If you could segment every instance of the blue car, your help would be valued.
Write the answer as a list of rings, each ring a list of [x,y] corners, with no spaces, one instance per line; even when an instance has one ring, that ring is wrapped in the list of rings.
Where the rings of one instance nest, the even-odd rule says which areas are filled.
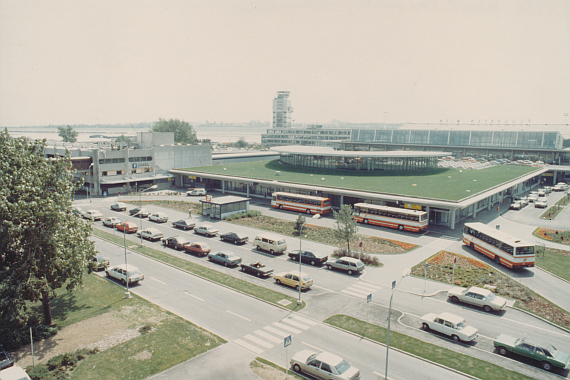
[[[239,265],[242,261],[242,259],[234,253],[230,251],[221,251],[214,254],[211,254],[207,257],[210,261],[225,265],[226,266],[235,266]]]

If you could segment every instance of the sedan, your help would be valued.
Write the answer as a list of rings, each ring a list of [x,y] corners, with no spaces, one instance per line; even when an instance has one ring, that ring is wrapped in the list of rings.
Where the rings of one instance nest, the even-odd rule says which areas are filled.
[[[247,243],[249,237],[244,234],[240,233],[229,232],[227,233],[221,234],[220,237],[221,241],[226,241],[237,245],[238,244],[243,244]]]
[[[512,210],[520,210],[522,207],[522,203],[520,201],[516,201],[512,203],[511,204],[509,208]]]
[[[205,196],[206,194],[206,190],[204,189],[194,189],[185,193],[189,196]]]
[[[159,212],[157,213],[153,213],[149,215],[149,220],[152,221],[159,223],[164,223],[168,221],[168,217],[166,214]]]
[[[110,207],[111,210],[118,211],[125,211],[127,210],[127,206],[125,203],[117,202],[118,203],[113,203]]]
[[[184,220],[179,220],[172,223],[173,227],[178,228],[185,230],[189,230],[194,228],[195,227],[195,223],[190,219],[182,219]]]
[[[103,218],[103,214],[96,210],[88,210],[83,212],[83,218],[88,219],[92,221],[100,220]]]
[[[150,211],[146,210],[145,208],[137,207],[136,208],[129,210],[129,212],[131,216],[135,216],[142,217],[142,218],[147,217],[150,215]]]
[[[109,267],[110,263],[109,259],[107,257],[100,254],[95,255],[92,260],[97,271],[106,269]]]
[[[303,273],[295,272],[281,272],[283,273],[274,274],[275,282],[279,285],[281,284],[293,287],[297,290],[299,289],[299,283],[301,282],[301,289],[303,290],[308,289],[312,286],[313,282],[312,278],[307,275]],[[300,273],[301,281],[299,280],[299,275]]]
[[[220,251],[213,255],[209,255],[208,258],[210,261],[222,264],[227,267],[228,266],[235,266],[239,265],[242,261],[242,259],[234,253],[230,251]]]
[[[208,224],[204,224],[199,226],[194,229],[194,233],[203,235],[205,236],[212,237],[218,234],[219,230],[212,225]]]
[[[184,247],[186,253],[194,254],[199,256],[202,257],[206,256],[211,252],[211,248],[205,243],[201,242],[194,242]]]
[[[117,230],[126,233],[134,233],[138,231],[138,225],[135,223],[131,221],[127,221],[127,222],[117,224],[116,226]]]
[[[303,250],[303,251],[296,250],[289,253],[289,256],[292,261],[299,262],[299,254],[301,251],[301,262],[305,263],[309,263],[311,265],[321,265],[328,260],[328,256],[324,254],[317,253],[312,251]]]
[[[187,239],[183,237],[179,236],[173,236],[175,237],[171,237],[162,239],[163,245],[167,247],[173,248],[177,250],[180,250],[185,249],[185,246],[189,245],[190,241]]]
[[[548,207],[548,204],[546,200],[542,199],[535,201],[535,208],[544,208]]]
[[[108,278],[113,278],[120,281],[125,286],[128,280],[128,284],[135,284],[144,279],[144,275],[135,267],[131,265],[127,266],[124,264],[122,264],[106,270],[106,274]]]
[[[451,337],[456,342],[464,341],[465,342],[474,340],[478,335],[478,330],[471,326],[467,325],[466,321],[462,318],[445,312],[438,315],[431,313],[426,314],[421,318],[422,328],[426,331],[432,330]]]
[[[454,287],[448,291],[448,298],[454,303],[462,302],[481,307],[487,312],[504,310],[506,307],[506,299],[495,295],[491,290],[474,287],[467,289],[460,287]]]
[[[538,361],[543,369],[550,372],[554,367],[563,368],[568,368],[570,364],[570,354],[560,351],[550,344],[546,344],[527,338],[517,338],[504,334],[500,334],[493,343],[501,355],[506,356],[509,352],[531,358]]]
[[[529,203],[536,202],[538,199],[538,195],[534,194],[530,194],[528,197],[528,199]]]
[[[360,378],[360,371],[356,368],[352,366],[339,356],[325,351],[319,353],[309,350],[302,350],[294,355],[291,360],[291,365],[294,371],[298,373],[306,373],[314,377],[322,379],[356,380]]]
[[[120,225],[121,221],[119,218],[115,217],[108,217],[103,220],[103,225],[113,228],[115,228],[119,223]]]
[[[151,227],[147,228],[147,229],[137,232],[137,235],[141,236],[144,239],[146,239],[150,241],[154,241],[162,239],[164,235],[161,231],[155,228]]]
[[[364,263],[360,260],[355,258],[347,257],[342,257],[331,261],[327,261],[326,267],[330,270],[334,269],[345,270],[350,276],[354,273],[362,273],[365,268]]]

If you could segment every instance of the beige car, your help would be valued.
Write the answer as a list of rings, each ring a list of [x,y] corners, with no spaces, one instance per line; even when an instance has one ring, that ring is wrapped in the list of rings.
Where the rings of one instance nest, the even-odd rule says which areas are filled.
[[[487,312],[496,311],[503,311],[506,307],[506,299],[495,295],[491,290],[476,287],[472,287],[468,289],[460,287],[454,287],[448,291],[448,298],[454,303],[462,302],[481,307]]]
[[[294,288],[298,290],[299,286],[299,272],[283,272],[274,275],[275,283],[286,285]],[[308,275],[301,272],[300,275],[301,279],[301,289],[304,290],[308,289],[313,285],[313,281]]]

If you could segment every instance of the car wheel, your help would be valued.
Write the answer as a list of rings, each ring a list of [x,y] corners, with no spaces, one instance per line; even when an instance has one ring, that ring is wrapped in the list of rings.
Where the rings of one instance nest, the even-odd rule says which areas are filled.
[[[283,210],[283,205],[279,205],[279,209],[282,210]]]
[[[122,282],[123,286],[126,286],[126,282],[125,279],[121,279],[121,284]]]
[[[258,246],[255,248],[259,251],[261,251],[261,250],[260,246]]]
[[[313,259],[310,263],[313,267],[316,263]]]
[[[227,261],[226,263],[225,261],[224,266],[227,267],[228,265]]]
[[[328,270],[332,270],[332,266],[330,265],[326,265],[326,266]]]
[[[208,260],[211,261],[212,261],[212,259],[209,255]]]
[[[295,290],[298,291],[299,291],[299,285],[297,285],[296,287],[295,285]]]
[[[110,275],[108,271],[107,270],[106,273],[106,277],[108,277],[109,279]]]
[[[291,260],[294,261],[298,261],[298,257],[296,256],[290,256]]]
[[[399,225],[398,228],[399,231],[404,231],[404,226],[403,225]]]
[[[224,238],[222,237],[220,237],[221,241],[224,241]]]
[[[551,371],[552,369],[552,364],[546,361],[545,361],[541,363],[541,367],[545,370],[547,371]]]
[[[281,283],[282,282],[278,279],[276,279],[276,284],[280,285]]]
[[[234,240],[234,245],[237,245],[238,243],[238,241],[236,240]]]
[[[293,369],[295,372],[302,373],[300,366],[297,364],[296,363],[293,367]]]
[[[257,272],[257,277],[260,277],[261,275],[261,273],[259,272]]]
[[[489,305],[485,305],[484,308],[485,311],[487,312],[491,312],[492,310],[492,309]]]
[[[499,354],[503,356],[507,356],[508,354],[508,350],[504,347],[500,346],[498,349]]]
[[[457,297],[456,296],[452,296],[451,299],[452,302],[454,303],[458,303],[459,301]]]
[[[496,255],[494,260],[496,260],[494,261],[498,264],[502,263],[500,261],[500,257],[497,255]]]
[[[271,249],[270,252],[271,255],[274,255],[274,250]]]
[[[365,224],[369,224],[369,223],[368,219],[364,219],[363,222]]]
[[[353,271],[352,273],[352,270],[348,270],[347,273],[350,275],[352,275]]]
[[[471,250],[475,250],[474,245],[475,244],[471,242],[470,244],[470,248]]]
[[[460,342],[460,340],[458,336],[456,335],[452,335],[451,338],[456,342]]]
[[[428,331],[430,330],[430,328],[428,324],[429,323],[423,323],[422,326],[423,330]]]

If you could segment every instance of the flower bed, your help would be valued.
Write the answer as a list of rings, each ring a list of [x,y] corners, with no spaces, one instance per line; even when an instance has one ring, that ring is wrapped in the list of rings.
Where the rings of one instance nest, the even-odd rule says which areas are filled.
[[[543,228],[541,227],[534,231],[533,235],[541,238],[547,240],[552,241],[557,243],[570,245],[570,231],[566,231],[553,229]]]

